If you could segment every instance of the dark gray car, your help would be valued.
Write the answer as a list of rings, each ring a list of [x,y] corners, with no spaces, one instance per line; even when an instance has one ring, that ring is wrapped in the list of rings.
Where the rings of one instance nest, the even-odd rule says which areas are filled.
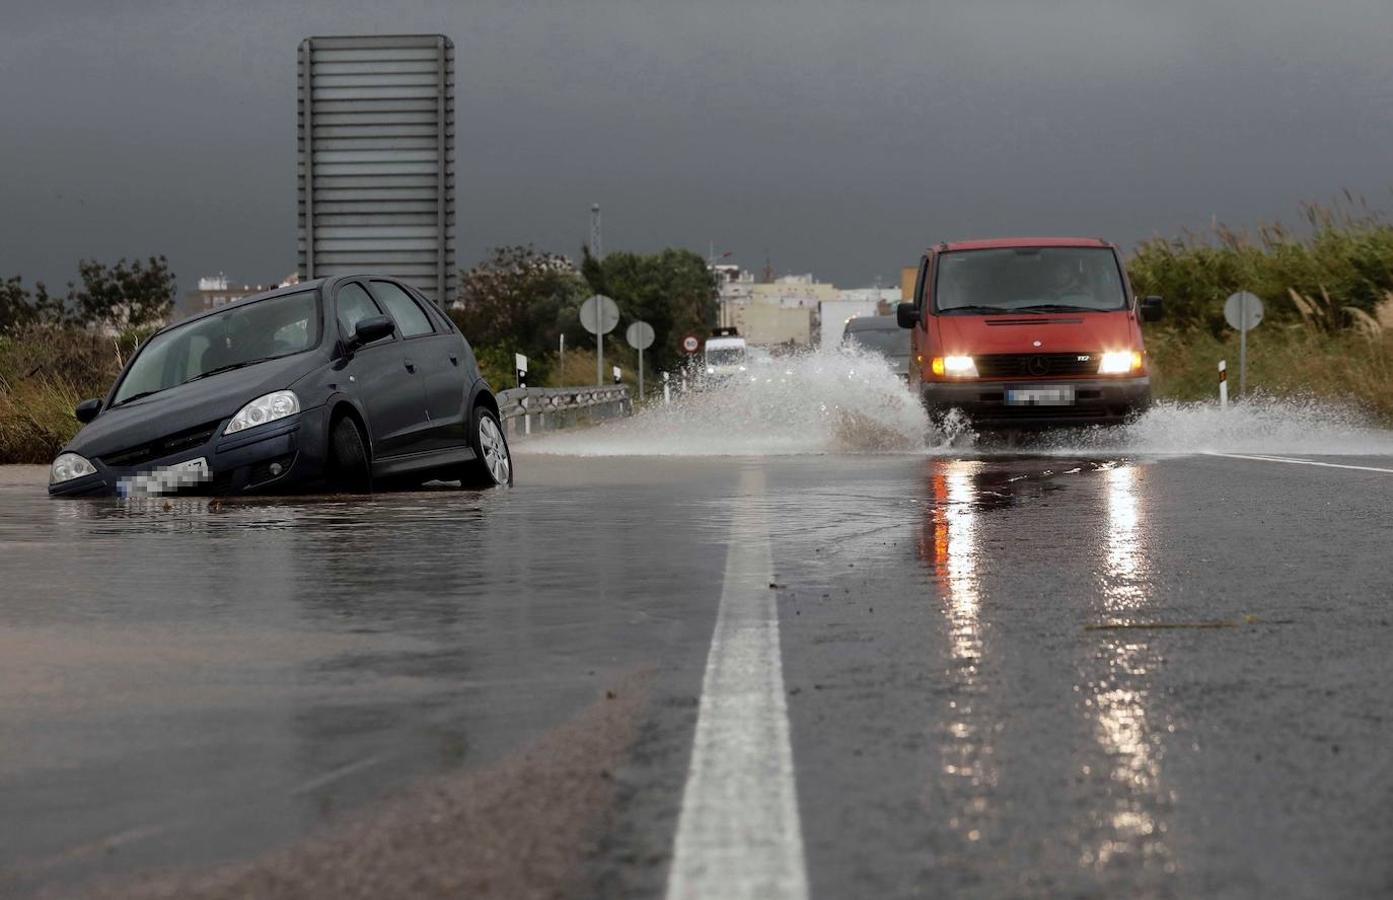
[[[860,316],[849,319],[844,329],[843,344],[862,347],[884,356],[899,375],[907,380],[909,374],[910,334],[900,327],[895,316]]]
[[[259,294],[166,327],[147,340],[124,368],[107,397],[80,403],[76,415],[85,425],[52,464],[49,491],[56,496],[165,492],[190,489],[223,494],[325,487],[359,492],[388,477],[420,482],[435,477],[483,486],[512,484],[513,467],[495,396],[481,374],[469,344],[447,316],[417,291],[389,277],[363,275],[330,277]]]

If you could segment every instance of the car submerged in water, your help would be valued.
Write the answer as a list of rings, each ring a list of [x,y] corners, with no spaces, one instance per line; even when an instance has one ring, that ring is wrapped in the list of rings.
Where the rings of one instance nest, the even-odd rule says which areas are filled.
[[[1140,322],[1162,317],[1161,297],[1135,298],[1115,246],[1099,239],[1028,238],[956,242],[937,245],[921,258],[912,301],[897,306],[897,322],[913,334],[909,382],[932,415],[958,409],[979,427],[1004,429],[1120,423],[1147,409],[1152,395]]]
[[[398,279],[367,275],[329,277],[259,294],[173,324],[152,335],[131,358],[105,398],[82,401],[75,413],[84,426],[51,465],[49,493],[54,496],[161,494],[182,491],[224,494],[320,489],[360,492],[370,490],[375,480],[458,480],[469,486],[504,486],[513,482],[513,466],[496,398],[481,374],[468,342],[435,304]]]

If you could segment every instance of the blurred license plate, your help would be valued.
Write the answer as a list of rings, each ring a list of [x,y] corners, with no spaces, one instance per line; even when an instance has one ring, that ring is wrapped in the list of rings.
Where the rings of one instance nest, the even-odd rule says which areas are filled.
[[[191,487],[211,480],[211,474],[206,458],[200,457],[195,459],[121,479],[118,483],[118,495],[123,496],[152,496],[176,492],[182,488]]]
[[[1072,406],[1076,400],[1073,386],[1065,385],[1046,387],[1008,389],[1005,393],[1005,404],[1015,406]]]

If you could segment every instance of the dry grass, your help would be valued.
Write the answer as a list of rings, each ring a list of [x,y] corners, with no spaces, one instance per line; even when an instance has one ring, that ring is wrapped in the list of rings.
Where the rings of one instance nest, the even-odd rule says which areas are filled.
[[[47,463],[80,427],[72,412],[79,400],[104,394],[134,346],[130,338],[109,338],[78,330],[35,328],[0,338],[0,463]]]
[[[1328,333],[1315,326],[1289,325],[1263,325],[1248,334],[1248,388],[1252,392],[1278,397],[1307,397],[1359,408],[1383,424],[1393,425],[1393,331],[1366,327]],[[1238,387],[1239,346],[1236,332],[1221,340],[1203,332],[1159,330],[1147,334],[1147,345],[1152,364],[1154,389],[1160,399],[1201,400],[1217,397],[1217,362],[1227,359],[1231,392]]]

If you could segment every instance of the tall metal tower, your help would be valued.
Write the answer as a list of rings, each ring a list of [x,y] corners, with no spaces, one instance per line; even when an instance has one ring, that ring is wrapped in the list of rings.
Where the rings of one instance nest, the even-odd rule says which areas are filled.
[[[592,204],[590,212],[590,236],[589,243],[591,256],[597,260],[602,259],[602,247],[601,214],[599,204]]]

